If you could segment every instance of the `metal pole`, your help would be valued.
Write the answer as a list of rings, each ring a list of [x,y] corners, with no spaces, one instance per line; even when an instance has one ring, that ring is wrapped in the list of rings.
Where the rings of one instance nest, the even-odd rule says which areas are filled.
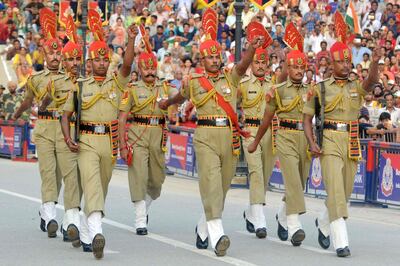
[[[234,4],[234,8],[236,13],[236,20],[235,27],[236,25],[235,32],[235,63],[239,62],[241,58],[241,49],[242,29],[243,24],[242,19],[242,12],[244,8],[244,4],[243,0],[236,0]]]
[[[86,76],[86,40],[87,22],[87,16],[88,6],[88,2],[87,0],[83,0],[82,3],[82,18],[81,27],[82,31],[83,47],[83,64],[81,70],[81,76],[84,77]]]

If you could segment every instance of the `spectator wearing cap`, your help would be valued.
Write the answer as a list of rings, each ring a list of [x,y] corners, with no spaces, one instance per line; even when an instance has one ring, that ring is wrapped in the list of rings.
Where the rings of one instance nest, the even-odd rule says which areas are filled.
[[[393,94],[395,98],[395,104],[394,104],[397,109],[400,109],[400,90],[398,90]]]
[[[325,22],[327,25],[331,23],[333,23],[332,12],[332,6],[330,5],[326,5],[324,11],[324,12],[321,16],[321,21]]]
[[[175,34],[177,28],[175,24],[175,19],[171,18],[169,18],[167,22],[168,23],[166,29],[165,27],[164,35],[168,38],[170,36],[170,32],[173,32]]]
[[[193,18],[195,23],[195,27],[198,29],[200,29],[202,24],[201,17],[200,15],[196,13],[196,14],[193,15]],[[227,19],[227,22],[225,23],[227,23],[230,28],[232,26],[228,24],[228,20],[229,16]]]
[[[372,54],[372,51],[370,49],[361,46],[361,39],[360,37],[356,37],[353,42],[354,46],[352,48],[352,61],[354,66],[358,65],[359,64],[363,61],[363,55],[366,53],[370,55]]]
[[[283,41],[284,33],[282,23],[279,21],[275,23],[275,32],[273,32],[271,36],[273,39],[278,41],[281,48],[283,48],[285,47],[285,43]]]
[[[390,114],[391,121],[397,125],[399,125],[400,119],[400,110],[394,106],[394,96],[392,93],[388,93],[384,95],[384,98],[386,102],[386,106],[380,109],[379,110],[379,114],[386,112]]]
[[[306,13],[305,14],[303,18],[302,26],[306,26],[307,32],[312,32],[314,29],[317,22],[321,19],[320,15],[316,10],[316,1],[309,1],[308,5],[310,10]]]
[[[163,47],[163,43],[166,39],[165,35],[164,34],[164,28],[162,25],[158,25],[156,34],[151,37],[151,39],[154,51],[156,52]]]

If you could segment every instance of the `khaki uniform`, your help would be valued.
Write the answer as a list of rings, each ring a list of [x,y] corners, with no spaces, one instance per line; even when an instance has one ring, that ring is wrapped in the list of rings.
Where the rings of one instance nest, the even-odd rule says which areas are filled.
[[[347,202],[352,192],[358,163],[357,158],[351,159],[349,156],[349,132],[324,129],[324,136],[322,149],[323,153],[320,159],[323,181],[328,196],[326,200],[326,205],[328,209],[329,219],[331,222],[343,217],[348,218]],[[325,113],[325,123],[333,122],[334,123],[349,123],[352,121],[357,121],[359,110],[362,105],[362,99],[367,93],[362,87],[359,81],[348,81],[344,86],[340,86],[341,81],[336,81],[333,77],[324,81],[326,89],[325,100],[326,98]],[[308,101],[303,110],[304,114],[315,115],[315,104],[313,100]],[[315,92],[320,96],[320,84]]]
[[[109,183],[116,158],[113,154],[118,148],[114,137],[118,138],[115,130],[115,124],[112,122],[117,122],[120,100],[123,89],[129,81],[129,77],[124,78],[118,73],[117,75],[108,76],[103,82],[97,82],[92,76],[81,80],[82,84],[82,104],[81,121],[80,144],[80,150],[78,154],[78,165],[81,176],[81,181],[85,203],[84,211],[87,216],[96,211],[104,213],[104,205]],[[104,126],[109,129],[113,133],[91,132],[82,130],[82,125],[86,125],[100,127]],[[73,93],[70,93],[64,107],[64,111],[74,112],[74,108]]]
[[[128,85],[128,90],[125,92],[120,105],[120,110],[126,112],[130,112],[132,116],[129,120],[133,120],[128,129],[128,139],[127,146],[132,145],[133,155],[133,163],[128,169],[128,175],[131,198],[132,202],[144,200],[147,194],[154,200],[160,196],[162,185],[165,179],[165,158],[163,146],[163,133],[166,133],[164,113],[158,106],[157,99],[174,95],[178,92],[176,89],[164,83],[157,82],[154,86],[149,87],[142,80]],[[147,119],[150,123],[144,123]]]
[[[70,151],[64,140],[61,128],[61,126],[58,126],[56,136],[56,151],[58,162],[63,179],[65,188],[64,189],[64,206],[66,211],[71,209],[80,207],[81,192],[80,181],[78,175],[77,159],[78,155]],[[64,105],[68,97],[69,92],[73,90],[76,85],[67,74],[61,74],[51,78],[51,82],[48,88],[48,93],[51,97],[55,107],[60,115],[62,115]],[[71,123],[71,135],[74,136],[74,128]]]
[[[236,169],[237,157],[233,152],[232,147],[232,129],[228,126],[223,127],[201,126],[197,126],[194,137],[194,145],[198,167],[199,182],[200,192],[205,214],[207,221],[221,218],[226,194],[230,187]],[[188,89],[181,90],[181,94],[186,98],[191,99],[196,108],[198,120],[204,119],[227,118],[227,114],[218,104],[215,97],[215,90],[224,97],[231,105],[234,110],[236,110],[237,94],[237,87],[241,78],[236,72],[234,67],[230,72],[226,71],[220,74],[215,78],[208,78],[212,84],[214,89],[209,92],[200,85],[198,78],[204,74],[192,74],[190,85]]]
[[[311,162],[307,154],[307,141],[302,130],[289,129],[281,127],[277,130],[276,143],[277,154],[279,158],[282,174],[284,180],[285,190],[286,214],[288,215],[305,213],[306,211],[303,191],[304,191],[310,167]],[[297,86],[289,80],[276,86],[275,96],[267,104],[267,110],[272,113],[276,112],[280,122],[301,123],[303,117],[302,110],[307,98],[308,88],[304,85]]]
[[[254,153],[249,153],[246,148],[253,142],[259,126],[245,122],[245,130],[251,132],[251,137],[247,138],[242,137],[242,141],[246,160],[248,165],[250,189],[250,204],[265,204],[265,196],[268,182],[273,170],[274,162],[274,157],[272,147],[271,127],[268,130],[261,140],[259,145]],[[241,80],[240,86],[242,106],[245,120],[261,121],[263,118],[264,112],[266,105],[265,97],[270,88],[271,84],[269,80],[265,80],[262,84],[253,74]]]
[[[52,116],[43,116],[39,113],[38,119],[35,125],[34,132],[34,139],[37,151],[40,171],[42,182],[41,186],[42,200],[43,203],[50,202],[57,202],[61,185],[62,176],[59,167],[58,161],[56,155],[56,143],[60,133],[59,129],[60,125],[56,111],[57,111],[55,104],[51,103],[46,110],[47,114],[52,114]],[[47,91],[47,87],[52,77],[61,73],[53,73],[46,69],[44,71],[38,72],[29,77],[27,84],[27,89],[25,94],[25,98],[34,99],[39,103],[43,98]]]

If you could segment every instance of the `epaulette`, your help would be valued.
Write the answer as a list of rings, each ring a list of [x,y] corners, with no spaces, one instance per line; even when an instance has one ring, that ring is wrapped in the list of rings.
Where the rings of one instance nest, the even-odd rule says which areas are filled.
[[[44,73],[46,71],[42,70],[31,74],[31,77],[38,76]]]
[[[317,84],[331,80],[329,79],[331,78],[326,78],[326,79],[319,81]]]
[[[247,75],[245,75],[240,81],[240,83],[243,83],[249,81],[251,78],[251,76]]]
[[[287,83],[287,81],[284,81],[284,82],[277,84],[273,85],[277,88],[275,89],[279,89],[285,87],[286,87]]]
[[[191,76],[192,79],[199,78],[203,76],[204,76],[204,74],[194,73],[192,73]]]

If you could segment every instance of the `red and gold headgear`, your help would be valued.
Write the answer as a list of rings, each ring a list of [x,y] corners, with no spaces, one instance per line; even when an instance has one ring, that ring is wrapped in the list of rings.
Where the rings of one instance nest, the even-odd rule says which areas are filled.
[[[152,53],[152,48],[150,43],[148,34],[143,25],[140,25],[139,29],[142,36],[142,42],[144,43],[145,51],[144,51],[139,55],[138,62],[140,66],[149,69],[157,69],[157,59],[153,52]]]
[[[255,52],[253,60],[255,61],[258,60],[263,60],[268,61],[268,54],[266,49],[262,48],[257,48]]]
[[[89,59],[100,58],[110,58],[110,56],[109,49],[107,44],[104,40],[104,34],[102,29],[102,25],[101,18],[97,11],[93,9],[89,9],[88,12],[88,24],[89,28],[93,35],[94,39],[94,41],[90,44],[88,52],[89,52]]]
[[[45,51],[49,52],[53,50],[58,52],[62,50],[62,45],[60,41],[57,37],[57,17],[55,13],[51,10],[48,8],[42,8],[39,13],[39,17],[41,26],[45,41],[43,46]]]
[[[337,61],[346,60],[351,61],[352,57],[351,51],[349,47],[345,44],[341,42],[335,42],[337,43],[333,44],[330,50],[331,57],[333,61]]]
[[[200,45],[199,49],[200,53],[203,57],[211,55],[220,55],[220,54],[222,50],[220,44],[216,41],[217,37],[217,13],[212,8],[208,8],[203,14],[202,27],[204,31],[203,40]]]
[[[82,47],[77,44],[78,40],[76,32],[76,26],[73,19],[71,15],[69,15],[66,20],[66,34],[69,40],[62,50],[63,57],[66,59],[67,58],[71,58],[82,57],[83,51],[82,52]]]
[[[287,54],[287,64],[290,66],[296,65],[301,66],[306,66],[307,64],[307,59],[306,55],[298,50],[293,50]]]

